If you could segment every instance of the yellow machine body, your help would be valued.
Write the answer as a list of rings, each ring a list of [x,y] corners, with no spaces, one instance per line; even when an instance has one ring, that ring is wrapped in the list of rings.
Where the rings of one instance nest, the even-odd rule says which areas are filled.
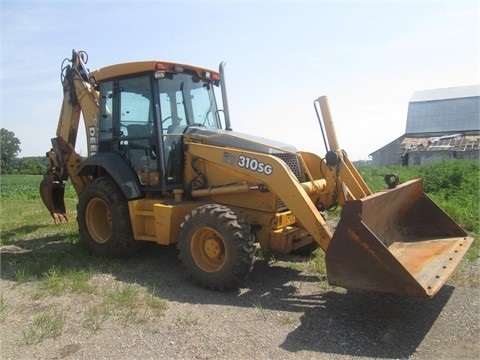
[[[43,201],[57,223],[67,220],[63,197],[63,181],[70,178],[79,196],[78,214],[81,234],[88,246],[103,255],[116,254],[116,237],[121,237],[122,254],[128,252],[134,242],[149,241],[164,245],[178,243],[181,257],[194,280],[202,286],[221,289],[236,286],[252,266],[254,244],[272,251],[288,253],[317,244],[326,254],[327,275],[330,283],[350,289],[383,292],[420,297],[431,297],[439,290],[454,270],[473,241],[455,222],[425,195],[421,178],[392,186],[374,195],[338,144],[326,96],[316,100],[320,108],[329,149],[325,157],[268,142],[231,131],[229,119],[225,120],[226,129],[208,129],[195,123],[178,130],[159,130],[164,121],[159,114],[155,131],[150,134],[150,147],[143,148],[147,156],[155,143],[155,161],[164,167],[160,169],[133,167],[133,161],[122,164],[128,153],[122,151],[139,139],[132,136],[123,142],[112,137],[116,151],[104,150],[104,154],[96,154],[102,148],[96,135],[102,128],[101,121],[109,115],[99,110],[102,94],[101,81],[148,73],[154,74],[155,79],[171,78],[188,69],[195,84],[203,80],[205,89],[219,83],[221,74],[213,72],[215,81],[210,79],[211,72],[200,68],[163,62],[145,62],[115,65],[88,74],[83,65],[81,53],[74,53],[69,81],[64,81],[65,96],[53,148],[48,154],[51,164],[40,187]],[[88,143],[92,145],[87,159],[82,159],[74,150],[80,112],[84,117]],[[342,207],[341,218],[334,232],[329,226],[321,213],[337,205]],[[167,172],[167,154],[158,154],[158,148],[181,151],[176,165]],[[166,186],[176,177],[182,179],[174,186]],[[164,145],[173,139],[177,141],[171,148]],[[121,140],[123,132],[112,127]]]

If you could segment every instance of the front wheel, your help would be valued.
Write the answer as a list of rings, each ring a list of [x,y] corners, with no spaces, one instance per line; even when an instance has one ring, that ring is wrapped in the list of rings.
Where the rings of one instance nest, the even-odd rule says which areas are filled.
[[[254,252],[254,237],[251,233],[248,225],[242,220],[228,207],[216,204],[208,204],[195,209],[187,215],[180,226],[178,247],[180,259],[194,282],[205,288],[220,290],[235,288],[247,276],[253,266]]]
[[[80,195],[77,207],[77,220],[79,228],[80,240],[90,251],[97,255],[108,257],[125,256],[133,254],[139,248],[139,243],[134,240],[129,213],[127,200],[121,190],[113,179],[107,176],[103,176],[95,179],[88,184]]]

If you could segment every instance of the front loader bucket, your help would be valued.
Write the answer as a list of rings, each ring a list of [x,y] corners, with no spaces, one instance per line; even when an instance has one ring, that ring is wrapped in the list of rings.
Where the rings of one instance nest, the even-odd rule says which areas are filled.
[[[55,223],[61,222],[61,223],[69,221],[66,215],[66,209],[64,199],[64,195],[65,185],[63,181],[55,181],[51,175],[46,175],[40,184],[40,194],[43,202],[53,218]]]
[[[422,179],[416,179],[400,185],[393,189],[374,194],[358,200],[347,201],[343,206],[341,218],[326,252],[326,264],[329,283],[349,289],[391,293],[419,297],[431,297],[439,290],[459,263],[473,241],[455,222],[424,194]]]

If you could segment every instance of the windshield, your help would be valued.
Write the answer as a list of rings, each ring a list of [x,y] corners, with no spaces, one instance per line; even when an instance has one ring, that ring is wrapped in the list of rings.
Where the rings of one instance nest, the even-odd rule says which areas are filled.
[[[215,85],[209,82],[203,81],[196,76],[185,73],[180,73],[176,74],[168,74],[163,78],[158,80],[163,133],[177,132],[179,127],[184,127],[192,124],[213,128],[221,128],[220,122],[218,116],[218,111],[213,89]]]

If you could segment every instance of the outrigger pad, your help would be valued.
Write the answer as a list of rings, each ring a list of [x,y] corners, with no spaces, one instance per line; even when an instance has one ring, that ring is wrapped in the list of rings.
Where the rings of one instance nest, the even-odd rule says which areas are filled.
[[[424,193],[422,179],[416,179],[389,190],[374,194],[359,200],[347,201],[343,207],[341,218],[326,253],[326,264],[329,283],[349,289],[390,293],[419,297],[431,297],[441,288],[461,260],[473,241],[465,232]]]

